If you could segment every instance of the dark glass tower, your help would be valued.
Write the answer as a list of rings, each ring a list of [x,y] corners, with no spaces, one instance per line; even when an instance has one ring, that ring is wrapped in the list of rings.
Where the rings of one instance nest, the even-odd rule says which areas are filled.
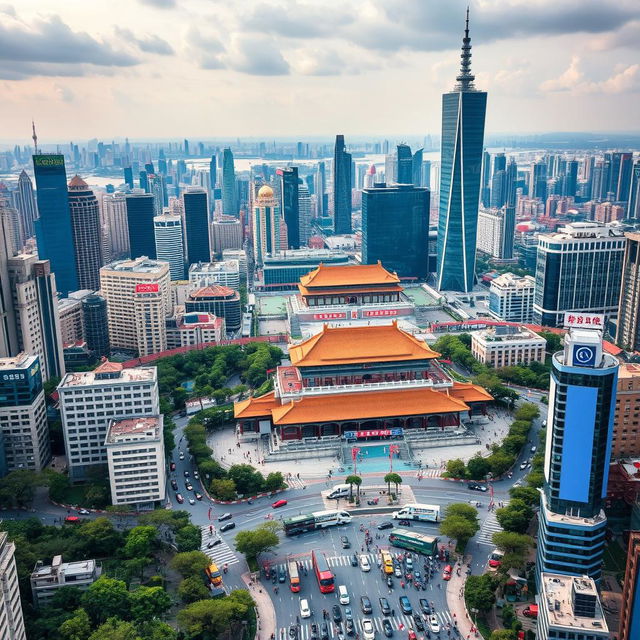
[[[183,194],[185,228],[186,260],[188,264],[200,262],[211,262],[211,251],[209,235],[208,212],[207,194],[205,189],[197,187],[190,187]]]
[[[24,170],[20,174],[18,181],[17,207],[20,213],[24,234],[27,239],[31,237],[35,234],[34,224],[37,217],[36,203],[33,191],[33,186],[31,180]]]
[[[131,167],[125,167],[124,170],[124,179],[125,183],[129,186],[130,190],[134,188],[133,174],[133,171]]]
[[[109,357],[110,353],[110,345],[108,325],[107,303],[103,297],[98,295],[90,295],[82,300],[82,306],[84,325],[84,334],[88,349],[94,353],[97,358]]]
[[[146,256],[155,260],[156,256],[154,221],[155,212],[154,205],[154,195],[145,193],[135,193],[126,196],[127,220],[130,248],[130,254],[132,258],[137,258],[141,256]]]
[[[340,134],[336,138],[334,153],[333,176],[334,232],[337,234],[350,234],[352,231],[351,216],[351,187],[352,157],[345,149],[344,136]]]
[[[397,165],[396,180],[398,184],[413,184],[413,161],[411,149],[408,144],[399,144],[397,147]]]
[[[210,161],[209,168],[210,178],[209,182],[210,186],[209,201],[210,210],[213,212],[215,209],[215,195],[217,179],[217,164],[216,155],[212,154]]]
[[[443,113],[442,120],[440,194],[437,252],[438,257],[437,280],[437,289],[467,292],[473,289],[474,279],[478,211],[487,93],[475,90],[474,83],[475,78],[471,72],[471,45],[467,16],[461,56],[461,68],[454,90],[443,95],[442,103]]]
[[[427,253],[430,193],[428,189],[411,185],[399,185],[387,187],[383,184],[362,190],[362,264],[376,264],[379,260],[387,270],[394,271],[401,277],[427,279]]]
[[[234,163],[234,158],[230,148],[225,148],[223,152],[223,159],[222,196],[222,200],[223,214],[235,217],[239,217],[239,213],[237,204],[236,181]]]
[[[78,285],[75,254],[73,245],[71,217],[68,195],[64,156],[60,155],[34,155],[33,160],[37,192],[38,218],[35,223],[38,252],[40,260],[48,260],[55,274],[59,293],[64,297],[70,292],[78,290]]]
[[[298,198],[299,194],[299,190],[298,167],[288,167],[290,168],[278,169],[276,172],[280,179],[281,203],[281,210],[287,229],[288,248],[295,249],[300,248],[300,223],[299,202]]]
[[[637,160],[634,165],[632,171],[627,212],[627,217],[633,221],[637,221],[640,220],[640,160]]]
[[[421,148],[416,151],[413,155],[412,160],[412,184],[415,186],[424,186],[429,187],[428,184],[423,183],[422,179],[423,177],[422,173],[423,159],[423,149]]]

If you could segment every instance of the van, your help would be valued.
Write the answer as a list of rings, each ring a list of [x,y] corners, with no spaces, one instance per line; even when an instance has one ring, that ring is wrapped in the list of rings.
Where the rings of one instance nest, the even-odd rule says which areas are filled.
[[[311,616],[311,612],[308,601],[307,599],[301,599],[300,602],[300,616],[303,618],[308,618]]]
[[[347,589],[345,585],[339,585],[338,590],[339,600],[340,604],[345,605],[349,605],[350,603],[350,598]]]
[[[327,496],[328,499],[338,499],[348,497],[350,493],[350,485],[346,484],[338,484],[340,485],[335,485]]]

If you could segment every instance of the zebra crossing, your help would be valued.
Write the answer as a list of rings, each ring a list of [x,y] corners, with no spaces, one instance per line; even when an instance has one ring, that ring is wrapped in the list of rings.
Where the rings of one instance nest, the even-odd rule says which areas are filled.
[[[364,632],[362,622],[365,619],[370,619],[377,633],[378,637],[384,637],[382,622],[385,617],[381,616],[365,616],[353,620],[356,632],[362,637]],[[395,616],[386,616],[392,627],[396,631],[405,631],[411,628],[415,629],[415,625],[412,617],[404,614],[398,614]],[[311,634],[311,623],[302,622],[298,628],[298,640],[310,640]],[[435,613],[441,628],[446,628],[446,625],[453,625],[453,620],[449,611],[444,611]],[[289,627],[279,627],[276,636],[277,640],[283,640],[288,637]],[[329,625],[330,637],[337,637],[337,625],[332,621],[326,623]],[[317,620],[316,623],[319,628],[323,620]],[[424,626],[428,628],[426,621]],[[344,622],[342,626],[344,629]]]
[[[230,565],[240,562],[234,551],[230,548],[226,541],[216,532],[211,536],[209,530],[209,525],[201,525],[201,540],[202,538],[201,551],[204,553],[220,567],[225,564]],[[214,546],[210,549],[206,547],[210,542],[215,540],[219,537],[222,542]]]
[[[444,470],[440,468],[428,468],[426,469],[420,469],[415,472],[415,476],[418,478],[440,478]]]
[[[492,539],[493,533],[504,531],[497,520],[495,511],[491,511],[483,522],[475,540],[480,544],[485,544],[494,546]]]
[[[294,475],[290,475],[292,476],[285,478],[285,481],[290,488],[296,488],[301,489],[306,486],[304,480],[299,478]]]
[[[351,566],[351,561],[353,555],[341,555],[326,557],[329,567],[342,567]],[[367,554],[357,553],[358,558],[365,556],[367,557],[372,567],[376,566],[376,562],[380,560],[380,556],[378,554],[370,553]],[[306,558],[301,560],[296,559],[298,565],[303,567],[310,571],[312,570],[312,562],[310,558]],[[287,570],[287,562],[280,562],[282,563],[272,565],[276,570],[282,567]]]

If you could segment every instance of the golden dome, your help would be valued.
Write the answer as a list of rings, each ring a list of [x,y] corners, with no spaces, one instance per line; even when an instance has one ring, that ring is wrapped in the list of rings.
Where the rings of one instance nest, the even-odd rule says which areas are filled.
[[[270,186],[266,185],[264,185],[259,189],[257,197],[260,198],[272,198],[274,194],[273,190]]]

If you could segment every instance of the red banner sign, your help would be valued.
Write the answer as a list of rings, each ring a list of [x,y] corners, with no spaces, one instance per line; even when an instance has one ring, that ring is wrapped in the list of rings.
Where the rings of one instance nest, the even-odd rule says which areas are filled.
[[[342,312],[335,312],[331,313],[324,313],[314,314],[313,317],[314,320],[325,320],[342,319],[346,319],[346,313]]]
[[[564,328],[577,327],[581,327],[603,329],[604,327],[604,314],[590,314],[569,312],[565,312],[564,317]]]
[[[155,283],[151,283],[147,284],[137,284],[135,287],[135,293],[157,293],[159,290],[159,284]]]
[[[363,317],[375,317],[394,316],[398,315],[398,310],[394,309],[382,309],[378,310],[363,311]]]
[[[359,438],[371,437],[380,436],[390,436],[392,432],[388,429],[379,429],[375,430],[357,431],[356,433],[356,437]]]

